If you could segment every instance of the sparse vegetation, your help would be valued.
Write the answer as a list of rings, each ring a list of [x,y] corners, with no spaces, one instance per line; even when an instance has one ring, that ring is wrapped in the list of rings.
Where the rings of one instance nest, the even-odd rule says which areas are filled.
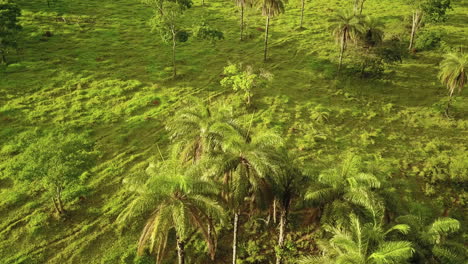
[[[0,264],[70,263],[151,263],[222,264],[357,263],[460,264],[468,258],[466,247],[468,151],[466,143],[468,124],[466,46],[468,5],[464,1],[430,0],[263,1],[201,0],[101,0],[0,0],[0,175]]]

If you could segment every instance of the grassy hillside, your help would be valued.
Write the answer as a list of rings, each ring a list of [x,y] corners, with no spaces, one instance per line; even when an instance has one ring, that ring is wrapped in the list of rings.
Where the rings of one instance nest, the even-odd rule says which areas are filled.
[[[354,57],[346,56],[344,64],[348,66],[339,78],[336,72],[339,50],[330,32],[330,17],[340,8],[351,8],[352,1],[311,0],[306,6],[304,29],[299,30],[300,1],[292,1],[286,7],[286,13],[272,20],[269,60],[263,64],[264,19],[258,9],[249,9],[246,15],[248,40],[239,41],[238,10],[230,0],[207,0],[204,7],[199,0],[184,15],[184,26],[188,29],[202,20],[224,33],[224,39],[213,42],[191,38],[177,47],[178,78],[171,78],[171,50],[147,24],[152,12],[137,0],[57,0],[48,7],[46,0],[16,0],[22,11],[21,23],[23,27],[17,52],[8,55],[9,65],[0,66],[0,263],[125,263],[125,257],[135,253],[137,240],[146,219],[136,220],[122,229],[114,221],[131,197],[121,183],[124,178],[142,171],[151,159],[160,159],[159,149],[166,155],[169,141],[165,126],[167,120],[182,107],[193,104],[192,95],[212,105],[212,109],[228,108],[246,125],[252,120],[255,130],[269,129],[277,131],[286,139],[290,148],[300,151],[302,160],[311,161],[317,171],[335,166],[345,151],[354,150],[369,158],[386,164],[383,170],[392,174],[395,180],[416,181],[427,172],[431,157],[467,157],[468,119],[468,90],[464,90],[453,102],[452,119],[443,115],[447,91],[436,77],[445,48],[468,44],[468,0],[454,1],[446,22],[427,25],[424,30],[443,31],[441,48],[409,54],[401,64],[388,65],[380,78],[361,78],[352,68]],[[3,173],[7,163],[45,133],[59,131],[89,132],[100,154],[97,163],[83,178],[86,188],[70,191],[84,193],[67,201],[69,213],[65,219],[54,218],[50,200],[37,185],[20,181]],[[220,86],[223,70],[229,61],[266,69],[274,75],[272,84],[254,91],[253,106],[246,108],[238,93]],[[410,36],[404,20],[412,12],[401,0],[369,0],[363,12],[381,19],[386,24],[385,37]],[[229,236],[225,233],[220,242],[219,263],[229,263]],[[313,241],[314,229],[292,228],[294,237]],[[423,182],[415,193],[428,202],[433,197]],[[273,243],[268,236],[258,236],[252,240],[267,245]],[[298,255],[306,254],[313,248],[313,244],[302,247],[298,242]],[[462,209],[456,209],[452,214],[467,223]],[[315,115],[325,114],[329,118],[317,124]],[[443,210],[443,202],[435,201],[434,206]],[[266,250],[265,257],[275,252]],[[245,230],[246,236],[256,237]]]

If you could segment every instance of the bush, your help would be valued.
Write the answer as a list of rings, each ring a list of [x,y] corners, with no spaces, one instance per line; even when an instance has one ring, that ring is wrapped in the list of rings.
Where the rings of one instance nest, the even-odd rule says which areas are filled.
[[[417,51],[432,50],[436,48],[439,48],[440,46],[441,41],[444,34],[440,31],[431,31],[425,30],[427,31],[422,31],[416,39],[415,48]]]

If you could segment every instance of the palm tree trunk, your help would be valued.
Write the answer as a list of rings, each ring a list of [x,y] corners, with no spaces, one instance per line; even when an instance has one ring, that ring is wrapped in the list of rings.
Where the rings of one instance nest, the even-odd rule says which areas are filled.
[[[240,21],[240,39],[242,42],[243,38],[244,24],[244,4],[241,4],[241,9],[240,16],[241,14]]]
[[[232,260],[232,264],[236,264],[237,260],[237,246],[238,240],[237,242],[238,231],[239,213],[240,212],[236,212],[234,215],[234,219],[233,224],[234,228],[233,233],[233,242],[232,247],[233,253]]]
[[[359,11],[359,15],[362,15],[363,8],[365,1],[366,0],[361,0],[361,3]]]
[[[281,251],[282,250],[284,246],[285,234],[285,230],[287,222],[287,209],[285,208],[284,207],[281,211],[279,229],[278,247]],[[276,264],[282,264],[283,262],[282,256],[282,252],[280,252],[276,257]]]
[[[266,26],[265,36],[264,47],[264,62],[266,62],[267,58],[268,40],[269,29],[270,19],[270,11],[269,7],[267,11]]]
[[[174,27],[172,27],[172,57],[173,73],[173,77],[175,77],[177,76],[176,63],[175,57],[176,49],[176,33],[174,29]]]
[[[304,10],[305,8],[305,0],[301,0],[301,16],[300,25],[300,29],[304,28],[303,27]]]
[[[344,50],[345,52],[346,42],[346,36],[347,32],[348,31],[344,30],[341,41],[340,50],[339,65],[338,70],[338,74],[341,70],[342,65]]]
[[[277,200],[275,199],[274,198],[272,207],[273,211],[273,223],[276,224],[277,222],[277,211],[276,213],[277,205]]]
[[[185,264],[185,246],[184,241],[182,241],[179,239],[177,239],[177,248],[178,260],[178,264]]]
[[[445,113],[446,117],[450,117],[449,113],[449,109],[451,105],[451,102],[453,97],[453,93],[455,89],[451,89],[450,92],[449,97],[449,101],[448,99],[447,105],[445,111]]]

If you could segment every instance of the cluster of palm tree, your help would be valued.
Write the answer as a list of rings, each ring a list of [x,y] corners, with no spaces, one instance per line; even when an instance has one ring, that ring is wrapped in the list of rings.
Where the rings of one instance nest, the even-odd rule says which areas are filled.
[[[118,218],[119,222],[125,223],[131,218],[147,218],[138,243],[138,254],[151,253],[159,264],[167,255],[167,247],[173,245],[177,250],[179,264],[186,263],[186,245],[196,239],[204,239],[210,258],[215,261],[218,236],[220,230],[232,232],[232,264],[238,263],[238,243],[246,238],[239,234],[243,224],[261,215],[269,225],[277,230],[277,244],[275,248],[276,264],[284,263],[287,251],[285,246],[291,210],[313,208],[319,212],[313,224],[326,231],[322,240],[316,241],[320,246],[323,255],[299,259],[303,263],[403,263],[415,256],[428,256],[437,260],[440,256],[459,256],[457,248],[446,242],[446,236],[460,229],[458,220],[446,217],[435,221],[432,227],[425,228],[427,220],[412,221],[412,212],[399,218],[391,217],[393,205],[399,198],[393,186],[383,177],[363,172],[361,159],[356,154],[347,154],[340,165],[315,174],[297,157],[288,151],[281,137],[274,133],[266,132],[261,133],[252,128],[252,121],[245,126],[240,125],[231,114],[212,110],[201,102],[179,111],[166,127],[173,143],[168,155],[160,154],[160,162],[150,163],[143,176],[126,179],[125,184],[135,197]],[[406,237],[402,235],[418,233],[422,240],[416,240],[416,236]]]
[[[135,191],[135,199],[120,216],[120,221],[124,221],[130,217],[146,213],[150,215],[139,242],[139,254],[143,253],[145,248],[156,255],[157,262],[163,257],[169,234],[174,234],[180,264],[185,262],[184,246],[197,233],[201,233],[205,239],[212,259],[214,259],[216,244],[215,223],[223,225],[226,217],[231,219],[233,230],[233,263],[237,262],[237,251],[239,220],[243,213],[264,206],[271,200],[279,201],[281,213],[279,247],[283,245],[288,210],[296,188],[293,184],[298,178],[298,171],[290,166],[281,138],[275,134],[265,133],[253,133],[250,127],[246,129],[242,128],[231,118],[216,115],[207,107],[202,104],[180,111],[167,127],[174,143],[171,154],[168,158],[157,164],[151,164],[146,171],[148,179],[143,182],[127,181],[130,190]],[[274,195],[273,190],[278,190],[278,195]],[[282,263],[280,257],[276,263]]]

